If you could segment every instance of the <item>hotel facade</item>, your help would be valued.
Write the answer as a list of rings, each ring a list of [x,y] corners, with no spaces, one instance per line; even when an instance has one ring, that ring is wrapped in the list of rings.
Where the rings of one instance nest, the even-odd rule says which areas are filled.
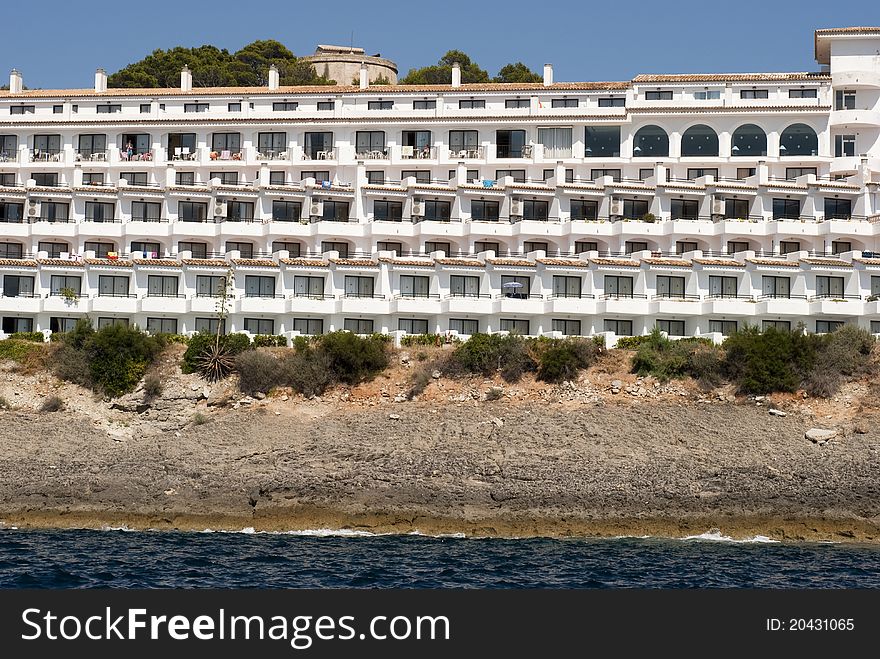
[[[641,75],[624,82],[554,83],[552,66],[544,66],[544,82],[527,84],[462,84],[456,68],[448,86],[370,85],[362,68],[360,86],[280,87],[274,69],[265,88],[193,88],[189,70],[175,89],[108,89],[106,73],[97,71],[93,90],[26,90],[17,70],[0,96],[0,266],[2,333],[67,330],[83,315],[97,324],[134,323],[152,332],[188,333],[216,329],[221,299],[228,311],[224,330],[292,337],[339,330],[404,334],[514,331],[528,335],[638,335],[657,327],[673,336],[722,336],[749,323],[827,332],[846,322],[880,333],[880,28],[841,28],[815,31],[816,73]]]

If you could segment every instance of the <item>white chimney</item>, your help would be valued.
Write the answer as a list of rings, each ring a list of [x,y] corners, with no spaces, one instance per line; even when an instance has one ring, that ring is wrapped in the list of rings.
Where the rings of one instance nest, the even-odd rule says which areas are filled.
[[[9,89],[11,93],[21,93],[23,90],[23,81],[22,74],[18,71],[13,68],[10,74]]]
[[[452,87],[461,87],[461,71],[459,63],[455,62],[452,66],[452,79],[451,83]]]
[[[97,68],[95,75],[95,92],[101,93],[106,92],[107,88],[107,79],[108,77],[105,70],[102,68]]]
[[[273,90],[279,88],[280,84],[280,78],[278,69],[276,65],[272,64],[269,68],[268,77],[268,88]]]
[[[553,84],[553,69],[552,64],[544,64],[543,73],[543,86],[549,86]]]
[[[366,89],[369,85],[368,74],[368,70],[366,64],[362,62],[359,73],[359,85],[360,89]]]
[[[180,85],[181,91],[192,91],[192,73],[188,66],[184,65],[181,71],[180,78]]]

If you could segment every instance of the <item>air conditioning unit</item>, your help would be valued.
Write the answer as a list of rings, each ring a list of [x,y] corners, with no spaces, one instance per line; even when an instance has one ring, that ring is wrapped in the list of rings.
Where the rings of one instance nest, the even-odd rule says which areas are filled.
[[[519,198],[512,198],[510,208],[510,216],[522,216],[522,200]]]
[[[41,213],[41,202],[33,199],[30,199],[28,202],[27,216],[32,219],[40,217]]]
[[[713,196],[712,200],[711,213],[713,215],[725,215],[725,198],[718,196]]]
[[[420,199],[413,199],[411,213],[412,216],[419,216],[419,217],[424,215],[424,205]]]
[[[610,202],[610,206],[609,215],[614,216],[621,216],[623,213],[623,204],[621,199],[612,197]]]
[[[225,217],[227,214],[227,204],[225,200],[218,198],[215,199],[213,213],[214,217]]]
[[[323,202],[316,200],[312,200],[310,206],[309,215],[315,217],[315,216],[319,217],[323,216]]]

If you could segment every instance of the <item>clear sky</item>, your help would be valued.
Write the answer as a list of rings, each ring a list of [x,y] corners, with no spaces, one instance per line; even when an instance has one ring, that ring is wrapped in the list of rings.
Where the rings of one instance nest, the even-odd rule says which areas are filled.
[[[3,3],[0,64],[2,79],[13,66],[23,72],[26,86],[48,88],[91,87],[95,68],[101,66],[111,73],[159,48],[211,44],[233,51],[256,39],[277,39],[298,55],[312,54],[317,43],[349,44],[351,40],[370,54],[379,53],[397,62],[402,76],[410,68],[435,63],[449,48],[463,50],[492,76],[506,63],[520,60],[539,73],[544,62],[553,63],[556,81],[627,80],[639,73],[792,71],[815,70],[812,33],[815,28],[880,24],[879,0],[729,0],[653,0],[649,2],[630,0],[569,1],[545,0],[439,0],[358,0],[300,1],[210,0],[206,2],[151,0],[136,2],[93,0],[86,2],[34,1]]]

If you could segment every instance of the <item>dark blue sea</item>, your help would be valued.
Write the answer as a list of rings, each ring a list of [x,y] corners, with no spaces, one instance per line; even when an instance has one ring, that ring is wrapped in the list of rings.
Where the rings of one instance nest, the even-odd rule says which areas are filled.
[[[0,587],[7,588],[244,588],[691,588],[880,588],[880,547],[850,544],[732,542],[713,536],[683,540],[637,539],[479,539],[412,536],[352,536],[245,533],[144,532],[72,530],[37,531],[0,529]]]

